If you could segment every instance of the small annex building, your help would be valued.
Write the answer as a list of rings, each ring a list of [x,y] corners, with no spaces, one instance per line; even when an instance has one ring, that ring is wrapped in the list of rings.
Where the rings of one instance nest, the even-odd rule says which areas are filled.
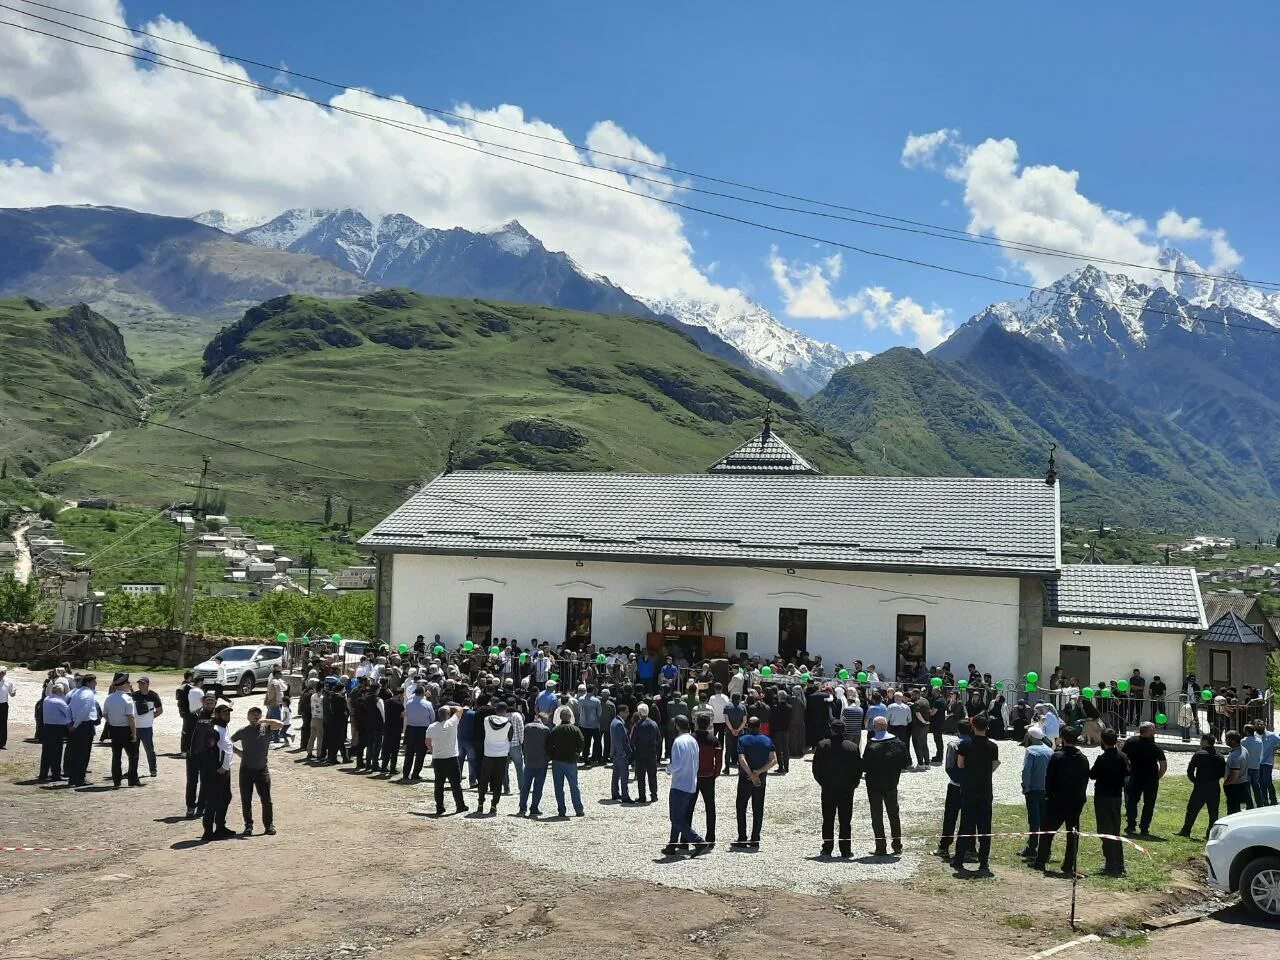
[[[886,677],[915,678],[921,665],[976,663],[997,677],[1016,678],[1033,669],[1045,676],[1067,658],[1081,676],[1116,679],[1138,668],[1179,683],[1185,639],[1206,629],[1195,571],[1175,567],[1064,565],[1061,560],[1059,490],[1052,467],[1044,478],[898,477],[827,475],[788,445],[766,419],[762,431],[699,474],[565,473],[445,470],[359,540],[378,560],[377,636],[395,645],[438,633],[450,647],[469,639],[484,645],[496,637],[612,646],[642,644],[657,652],[678,650],[691,660],[746,653],[770,658],[806,651],[830,664],[861,658]]]

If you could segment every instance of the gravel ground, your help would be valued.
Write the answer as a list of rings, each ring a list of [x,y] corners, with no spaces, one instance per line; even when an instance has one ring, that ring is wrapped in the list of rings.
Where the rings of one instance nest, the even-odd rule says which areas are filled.
[[[586,818],[528,820],[515,815],[516,797],[503,797],[497,817],[476,816],[474,793],[467,794],[472,814],[438,821],[444,832],[479,830],[512,857],[539,868],[604,879],[620,878],[692,890],[756,887],[784,888],[804,893],[819,893],[837,885],[869,880],[898,881],[912,877],[935,845],[947,782],[941,768],[904,772],[899,792],[906,851],[900,859],[866,857],[873,845],[865,790],[856,791],[853,816],[854,860],[817,860],[820,837],[819,793],[808,762],[793,760],[790,774],[769,776],[762,846],[757,852],[730,851],[727,843],[735,838],[735,777],[720,777],[717,792],[717,847],[711,854],[695,859],[667,859],[658,853],[667,839],[666,771],[659,769],[659,801],[642,806],[621,806],[608,801],[610,775],[607,767],[579,771]],[[33,727],[32,712],[42,676],[23,670],[9,671],[19,690],[11,708],[11,737],[29,736]],[[153,681],[167,711],[156,723],[158,753],[176,752],[180,722],[172,692],[179,682],[174,675],[157,675]],[[1001,742],[1002,763],[994,778],[996,803],[1020,803],[1021,747]],[[382,810],[402,805],[411,814],[425,815],[434,809],[431,782],[409,786],[386,782]],[[342,775],[343,768],[311,770],[313,800],[326,794],[322,781]],[[233,700],[233,726],[241,723],[248,707],[261,703],[261,695]],[[1170,777],[1184,774],[1190,754],[1169,753]],[[555,803],[549,774],[541,809],[554,816]],[[179,761],[164,761],[164,775],[181,776]],[[705,821],[701,800],[695,814],[695,828],[702,831]],[[280,751],[273,758],[273,766],[290,762],[294,755]],[[101,772],[105,754],[95,752],[94,764]],[[111,678],[99,676],[100,697]]]

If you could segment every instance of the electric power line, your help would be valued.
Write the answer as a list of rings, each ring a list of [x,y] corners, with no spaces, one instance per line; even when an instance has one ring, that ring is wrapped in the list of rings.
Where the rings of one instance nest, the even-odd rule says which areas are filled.
[[[162,508],[161,510],[139,523],[122,536],[97,552],[94,556],[90,557],[85,563],[91,563],[121,543],[130,538],[142,529],[156,520],[163,516],[167,508]]]
[[[634,173],[623,173],[625,177],[660,184],[668,188],[689,191],[784,211],[1019,252],[1119,266],[1241,285],[1280,289],[1280,281],[1250,280],[1244,277],[1150,265],[1034,243],[990,238],[978,233],[794,194],[626,155],[615,154],[569,140],[520,129],[396,97],[221,51],[211,51],[200,46],[33,0],[17,1],[225,60],[271,70],[279,74],[318,83],[332,89],[351,92],[455,120],[561,146],[570,146],[576,151],[679,176],[684,176],[784,199],[842,211],[889,222],[878,222],[760,201]],[[478,139],[465,133],[436,128],[427,128],[409,121],[395,121],[414,127],[578,166],[620,173],[617,169]],[[115,43],[168,58],[166,54],[149,50],[24,10],[0,4],[1,8]],[[187,64],[202,71],[210,69],[194,64]]]
[[[377,122],[399,130],[482,155],[669,206],[781,235],[834,247],[870,257],[1035,292],[1042,292],[1043,288],[1024,282],[875,250],[849,243],[769,224],[600,181],[507,156],[426,132],[393,119],[348,108],[323,103],[301,94],[209,70],[163,54],[145,55],[102,47],[9,21],[0,20],[0,24],[70,44],[205,78],[218,80],[310,104],[322,110],[337,112]],[[1228,321],[1156,309],[1144,304],[1138,313],[1219,326],[1233,330],[1280,335],[1280,328],[1233,324]],[[1118,301],[1074,292],[1073,297],[1084,302],[1092,302],[1119,310],[1123,307]],[[124,46],[131,46],[120,41],[94,34],[101,39]]]

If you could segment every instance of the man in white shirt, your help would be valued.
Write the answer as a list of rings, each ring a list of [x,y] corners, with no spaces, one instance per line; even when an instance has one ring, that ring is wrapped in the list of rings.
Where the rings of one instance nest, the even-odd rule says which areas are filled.
[[[11,700],[16,694],[17,690],[16,685],[7,678],[7,666],[0,664],[0,750],[7,749],[9,706]]]
[[[722,749],[725,741],[726,727],[725,709],[732,703],[730,697],[724,693],[723,686],[720,682],[714,682],[713,691],[708,701],[708,705],[711,709],[713,729]]]
[[[910,747],[910,727],[912,714],[910,706],[904,702],[901,692],[895,692],[891,703],[887,705],[888,732]]]
[[[461,785],[457,733],[462,708],[453,706],[442,706],[436,720],[428,726],[425,737],[431,752],[435,786],[434,788],[436,816],[444,816],[444,798],[445,780],[449,781],[457,813],[464,813],[469,809],[465,804]]]
[[[112,753],[111,769],[114,788],[119,789],[122,778],[121,753],[127,754],[129,762],[128,771],[128,782],[131,787],[142,786],[138,775],[139,747],[136,725],[136,706],[128,673],[116,673],[113,679],[112,689],[105,701],[103,707]]]

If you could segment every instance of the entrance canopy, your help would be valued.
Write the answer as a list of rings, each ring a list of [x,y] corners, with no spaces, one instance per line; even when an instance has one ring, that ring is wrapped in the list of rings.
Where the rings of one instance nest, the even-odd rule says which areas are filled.
[[[662,610],[712,613],[721,612],[732,606],[732,602],[721,602],[699,601],[664,599],[651,599],[637,598],[624,603],[623,607],[650,610]]]

